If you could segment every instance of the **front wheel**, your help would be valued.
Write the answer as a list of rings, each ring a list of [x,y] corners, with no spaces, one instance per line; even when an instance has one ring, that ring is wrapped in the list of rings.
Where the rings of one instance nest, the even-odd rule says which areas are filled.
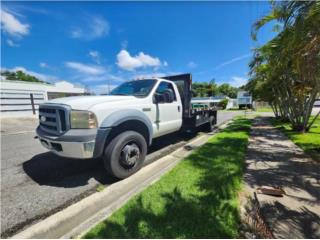
[[[104,153],[103,159],[106,170],[112,175],[120,179],[126,178],[138,171],[142,167],[147,151],[147,144],[145,139],[142,135],[137,132],[133,131],[125,131],[114,138],[106,147]]]

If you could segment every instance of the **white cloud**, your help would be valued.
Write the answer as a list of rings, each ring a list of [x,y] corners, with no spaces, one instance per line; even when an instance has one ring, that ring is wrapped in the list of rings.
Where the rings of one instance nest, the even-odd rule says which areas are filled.
[[[144,52],[140,52],[138,56],[137,57],[138,61],[139,59],[141,63],[146,66],[154,66],[154,67],[162,65],[161,64],[161,63],[159,59],[143,53]]]
[[[89,84],[97,82],[114,83],[122,82],[126,80],[120,76],[117,76],[109,72],[111,69],[107,67],[103,67],[100,65],[93,65],[85,64],[78,62],[67,62],[66,61],[65,66],[75,71],[72,78],[75,81],[79,81],[84,83]],[[95,52],[90,55],[97,56]]]
[[[15,4],[14,7],[7,8],[9,7],[7,6],[4,8],[5,10],[6,11],[13,14],[14,15],[22,17],[24,16],[20,13],[23,12],[29,12],[39,14],[48,15],[52,13],[43,8],[36,7],[35,5],[21,4]],[[58,13],[55,13],[55,17],[57,14]]]
[[[234,76],[232,77],[232,81],[230,81],[230,84],[235,87],[239,87],[246,84],[248,80],[248,79],[244,77]]]
[[[44,68],[48,67],[47,63],[43,62],[42,62],[38,65],[42,68]]]
[[[144,73],[136,74],[131,78],[134,79],[141,79],[156,78],[160,78],[165,76],[169,76],[178,75],[182,73],[180,72],[154,72],[152,73]]]
[[[29,34],[29,30],[30,26],[28,24],[20,22],[20,21],[17,17],[10,13],[2,9],[1,10],[1,28],[3,31],[11,36],[16,37],[21,37],[26,35]]]
[[[244,54],[246,55],[242,55],[231,59],[220,64],[215,67],[214,66],[214,70],[217,70],[225,66],[229,65],[233,63],[249,57],[252,55],[250,54]]]
[[[91,57],[99,57],[99,55],[100,55],[98,51],[90,51],[89,54]]]
[[[58,69],[56,67],[52,66],[45,62],[40,62],[39,65],[41,68],[46,69],[52,70],[56,71]]]
[[[18,47],[21,46],[17,44],[10,39],[9,40],[8,38],[7,43],[10,47]]]
[[[135,56],[131,56],[129,52],[128,51],[123,49],[117,55],[117,62],[116,64],[121,68],[125,70],[132,71],[138,68],[145,67],[156,67],[161,66],[161,62],[158,57],[153,57],[142,52]]]
[[[89,65],[77,62],[66,62],[65,65],[67,67],[77,71],[77,72],[86,74],[97,75],[104,74],[106,71],[106,69],[100,66],[94,65]]]
[[[137,79],[143,79],[158,78],[168,75],[165,73],[155,72],[155,73],[139,74],[133,76],[132,78],[136,80]]]
[[[92,59],[92,60],[98,64],[100,64],[101,63],[100,58],[100,53],[97,51],[91,51],[90,50],[89,55]]]
[[[100,85],[96,85],[92,90],[97,94],[107,94],[111,91],[116,87],[119,85],[113,84],[102,84]]]
[[[195,62],[191,61],[188,63],[188,67],[191,68],[196,68],[198,66]]]
[[[90,75],[82,76],[84,75],[79,76],[75,76],[80,79],[82,80],[80,81],[87,82],[106,82],[110,81],[117,82],[124,82],[125,80],[125,79],[119,76],[115,76],[115,75],[108,73],[106,73],[102,75]]]
[[[163,66],[167,67],[168,65],[167,61],[164,61],[163,64]]]
[[[70,37],[75,38],[87,40],[92,40],[103,37],[109,34],[110,28],[110,26],[107,20],[106,21],[103,17],[97,16],[87,16],[84,23],[81,27],[74,27],[71,31]]]
[[[128,42],[129,41],[125,40],[121,42],[121,47],[122,49],[126,49],[128,46]]]
[[[77,28],[78,29],[73,29],[71,32],[71,37],[74,38],[80,38],[82,35],[82,30]]]
[[[108,34],[110,30],[110,26],[108,22],[104,19],[101,17],[94,17],[92,20],[92,24],[93,24],[91,28],[92,29],[92,33],[94,37],[101,37]]]

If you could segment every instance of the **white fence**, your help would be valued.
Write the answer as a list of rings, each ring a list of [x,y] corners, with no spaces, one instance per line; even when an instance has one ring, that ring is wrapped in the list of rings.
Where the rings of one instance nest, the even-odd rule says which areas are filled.
[[[39,105],[45,101],[45,93],[42,91],[27,90],[23,90],[1,89],[0,96],[1,102],[0,101],[1,109],[1,117],[25,117],[36,116],[38,109]]]

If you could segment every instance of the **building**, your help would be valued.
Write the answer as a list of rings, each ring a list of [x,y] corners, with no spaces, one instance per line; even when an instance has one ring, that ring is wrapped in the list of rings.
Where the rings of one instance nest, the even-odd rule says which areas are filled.
[[[236,99],[230,98],[226,107],[226,109],[231,109],[238,108],[238,100]]]
[[[56,82],[55,84],[49,84],[32,82],[18,81],[9,80],[1,79],[0,85],[1,103],[1,117],[25,117],[32,116],[37,114],[38,106],[45,101],[50,100],[55,98],[71,96],[84,95],[85,93],[85,89],[81,87],[77,87],[70,83],[65,81]]]
[[[252,97],[249,92],[245,91],[238,91],[237,96],[237,101],[239,108],[245,107],[252,108]]]

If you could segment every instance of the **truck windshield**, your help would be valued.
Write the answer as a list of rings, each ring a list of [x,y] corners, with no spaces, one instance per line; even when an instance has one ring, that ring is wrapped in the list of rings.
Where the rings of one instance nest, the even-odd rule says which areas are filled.
[[[156,80],[151,79],[147,79],[145,80],[138,80],[127,82],[124,83],[112,90],[109,95],[121,95],[128,96],[145,97],[149,94],[156,82]]]

